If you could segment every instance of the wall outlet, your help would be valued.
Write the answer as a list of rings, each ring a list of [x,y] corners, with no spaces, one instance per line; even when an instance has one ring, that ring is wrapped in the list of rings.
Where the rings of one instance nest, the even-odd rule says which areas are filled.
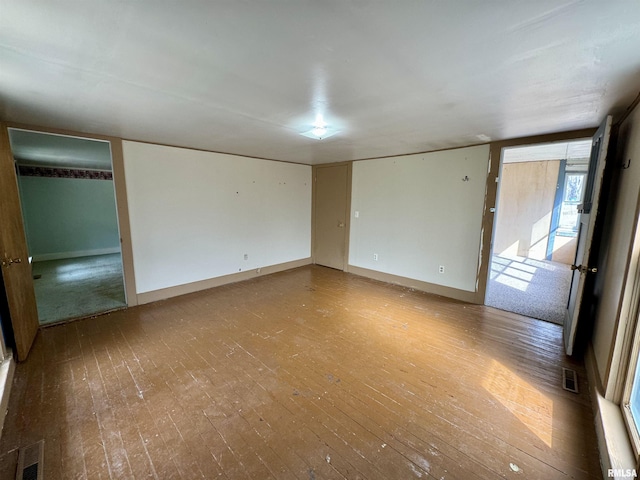
[[[446,273],[445,272],[445,267],[442,265],[440,265],[438,270],[440,274]]]
[[[378,261],[378,254],[376,253],[374,253],[373,256],[374,261]]]
[[[244,254],[244,260],[248,260],[249,257],[248,254]]]
[[[261,268],[257,268],[256,273],[259,274],[261,273]]]

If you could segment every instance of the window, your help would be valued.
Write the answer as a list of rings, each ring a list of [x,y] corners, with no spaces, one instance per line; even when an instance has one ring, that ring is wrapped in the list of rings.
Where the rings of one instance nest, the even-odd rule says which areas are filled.
[[[584,193],[584,188],[586,173],[567,173],[565,179],[561,209],[558,224],[558,234],[565,236],[577,236],[580,218],[578,211],[578,205],[582,202]]]

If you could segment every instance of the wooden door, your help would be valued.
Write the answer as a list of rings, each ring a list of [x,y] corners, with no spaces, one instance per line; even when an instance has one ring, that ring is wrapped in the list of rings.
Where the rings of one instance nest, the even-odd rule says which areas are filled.
[[[580,220],[577,242],[577,248],[575,260],[572,266],[573,273],[564,326],[564,336],[565,348],[567,355],[572,355],[575,341],[578,320],[582,303],[586,275],[593,275],[597,273],[596,269],[589,264],[592,240],[599,200],[609,140],[612,118],[608,116],[593,137],[589,170],[586,181],[583,204],[579,206]]]
[[[1,269],[4,282],[16,347],[16,355],[18,360],[25,360],[37,333],[39,327],[37,309],[31,269],[28,259],[28,253],[19,196],[15,166],[10,146],[8,132],[6,125],[0,123],[0,252],[2,265]]]
[[[314,190],[315,194],[314,213],[314,263],[341,270],[345,270],[347,262],[347,234],[349,178],[349,165],[321,166],[315,168]]]

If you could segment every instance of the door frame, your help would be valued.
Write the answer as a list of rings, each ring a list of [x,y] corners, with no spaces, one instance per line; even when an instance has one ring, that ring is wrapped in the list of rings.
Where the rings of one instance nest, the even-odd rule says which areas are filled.
[[[590,128],[566,132],[525,137],[494,142],[490,143],[490,152],[489,169],[487,177],[484,209],[482,221],[482,238],[477,280],[476,303],[486,305],[487,286],[490,273],[491,260],[495,223],[495,212],[499,183],[499,177],[502,166],[502,155],[505,148],[583,139],[592,138],[598,128]]]
[[[316,211],[316,187],[317,169],[324,168],[342,166],[347,166],[347,189],[345,225],[344,231],[345,251],[343,261],[343,266],[342,271],[349,272],[349,244],[350,236],[351,214],[352,180],[352,171],[353,161],[345,161],[343,162],[338,162],[315,165],[312,166],[312,203],[311,226],[311,260],[314,265],[316,263],[315,252],[316,243],[315,239]]]
[[[121,138],[82,132],[10,122],[5,122],[4,126],[8,129],[17,129],[47,134],[61,135],[86,139],[106,141],[110,144],[113,174],[114,190],[115,195],[118,226],[119,230],[124,282],[127,307],[138,305],[137,291],[135,283],[135,275],[133,259],[133,253],[128,203],[125,176],[123,150]]]

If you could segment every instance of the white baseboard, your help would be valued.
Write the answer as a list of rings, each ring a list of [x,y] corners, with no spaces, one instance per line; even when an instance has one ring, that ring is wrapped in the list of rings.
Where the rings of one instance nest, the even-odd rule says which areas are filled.
[[[597,368],[593,346],[589,343],[585,357],[585,363],[594,414],[594,418],[603,477],[610,478],[609,469],[624,471],[636,468],[636,462],[630,440],[624,422],[620,406],[606,399],[601,393],[601,384]]]
[[[203,290],[250,279],[257,277],[297,268],[311,264],[311,257],[302,259],[263,267],[258,269],[241,272],[190,283],[137,294],[137,300],[139,305],[148,303]]]
[[[33,255],[33,262],[54,260],[92,256],[120,253],[120,247],[114,247],[110,248],[65,252],[61,252],[45,254],[39,254]]]
[[[15,362],[11,354],[9,353],[0,366],[0,436],[1,436],[5,418],[7,413],[10,393],[15,367]]]
[[[424,292],[475,304],[482,304],[483,300],[477,292],[466,291],[451,287],[444,286],[409,278],[355,266],[353,265],[348,265],[347,272],[357,275],[388,283],[394,284],[418,290]]]

